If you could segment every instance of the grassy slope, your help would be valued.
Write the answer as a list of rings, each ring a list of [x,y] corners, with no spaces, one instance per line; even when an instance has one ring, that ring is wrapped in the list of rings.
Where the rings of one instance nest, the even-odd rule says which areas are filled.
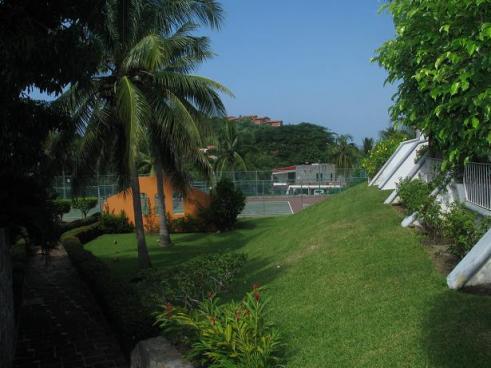
[[[246,252],[250,260],[245,270],[241,287],[237,288],[236,295],[241,295],[254,281],[268,286],[271,303],[271,316],[283,332],[289,348],[288,367],[491,367],[491,298],[468,295],[448,290],[444,278],[434,270],[414,231],[399,227],[400,215],[393,209],[382,204],[385,194],[361,184],[323,203],[310,207],[298,215],[281,218],[244,221],[240,229],[228,234],[191,234],[174,236],[176,246],[168,251],[156,247],[156,237],[148,237],[154,264],[159,267],[178,263],[200,253],[230,250]],[[132,274],[136,268],[134,235],[106,235],[89,244],[88,249],[109,262],[115,273],[124,278]]]

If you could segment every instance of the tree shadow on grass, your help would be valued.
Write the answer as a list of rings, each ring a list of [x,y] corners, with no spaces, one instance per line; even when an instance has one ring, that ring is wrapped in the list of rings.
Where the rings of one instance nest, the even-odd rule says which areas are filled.
[[[428,366],[435,367],[455,368],[472,367],[491,367],[491,297],[470,295],[450,290],[446,290],[433,300],[426,319],[423,324],[424,342],[428,357]]]
[[[215,234],[193,233],[173,235],[173,246],[166,248],[161,248],[153,242],[157,239],[151,238],[146,238],[149,245],[150,255],[153,267],[160,268],[165,268],[177,266],[188,261],[198,256],[234,252],[241,252],[245,246],[266,232],[271,228],[263,223],[260,224],[261,229],[255,229],[258,225],[253,221],[240,221],[237,230]],[[136,250],[128,250],[105,256],[99,257],[110,266],[115,271],[118,276],[127,277],[133,277],[138,270]],[[254,231],[240,231],[245,229]]]

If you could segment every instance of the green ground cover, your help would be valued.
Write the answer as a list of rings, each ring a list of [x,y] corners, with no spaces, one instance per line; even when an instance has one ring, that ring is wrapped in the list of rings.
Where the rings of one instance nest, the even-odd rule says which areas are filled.
[[[420,236],[415,231],[400,227],[401,215],[391,207],[381,204],[388,194],[360,185],[311,207],[296,215],[284,217],[243,220],[236,231],[218,234],[181,234],[172,236],[176,246],[170,249],[159,248],[155,236],[147,237],[154,267],[170,267],[204,253],[239,251],[248,254],[249,260],[242,273],[241,280],[232,297],[241,297],[254,281],[267,287],[270,300],[271,317],[281,331],[288,346],[287,367],[491,367],[491,297],[470,295],[449,290],[442,275],[437,273],[422,246]],[[119,279],[128,280],[135,274],[137,267],[134,234],[103,235],[85,247],[106,262]]]

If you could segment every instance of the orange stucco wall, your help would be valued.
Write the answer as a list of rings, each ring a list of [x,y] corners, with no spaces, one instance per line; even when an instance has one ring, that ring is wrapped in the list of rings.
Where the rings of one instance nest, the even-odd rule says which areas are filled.
[[[203,192],[193,188],[184,194],[184,213],[175,214],[173,210],[173,189],[168,180],[165,180],[164,188],[166,211],[172,219],[188,215],[193,216],[197,215],[200,209],[208,206],[210,202],[209,195]],[[128,190],[109,197],[106,200],[105,207],[111,212],[117,213],[124,211],[128,217],[130,222],[134,223],[134,214],[132,200],[132,193],[130,188]],[[150,206],[158,219],[158,214],[156,210],[157,206],[156,199],[157,189],[156,176],[149,176],[147,177],[139,177],[140,192],[146,195]],[[144,215],[144,225],[147,225],[147,220]]]

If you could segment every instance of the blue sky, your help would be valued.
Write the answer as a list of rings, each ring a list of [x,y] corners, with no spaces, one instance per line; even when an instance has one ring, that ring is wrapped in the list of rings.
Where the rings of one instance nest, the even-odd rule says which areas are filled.
[[[217,56],[202,67],[198,72],[223,83],[235,93],[235,99],[224,98],[229,114],[234,115],[260,114],[291,123],[306,121],[321,124],[339,133],[351,133],[358,143],[364,136],[374,136],[389,124],[388,110],[395,88],[390,86],[384,87],[385,71],[369,61],[377,48],[394,34],[392,20],[388,14],[378,14],[381,0],[222,0],[226,14],[225,24],[219,32],[208,32]]]
[[[388,111],[395,88],[391,86],[384,86],[386,72],[370,61],[378,47],[393,36],[393,24],[389,15],[377,12],[383,0],[221,0],[226,13],[225,23],[220,31],[200,30],[210,37],[216,56],[201,67],[198,73],[221,82],[233,91],[235,98],[223,97],[229,115],[265,115],[275,119],[282,119],[286,123],[311,122],[326,126],[338,133],[351,133],[358,143],[365,136],[376,136],[379,131],[389,125]],[[32,96],[36,98],[46,98],[33,91]]]

